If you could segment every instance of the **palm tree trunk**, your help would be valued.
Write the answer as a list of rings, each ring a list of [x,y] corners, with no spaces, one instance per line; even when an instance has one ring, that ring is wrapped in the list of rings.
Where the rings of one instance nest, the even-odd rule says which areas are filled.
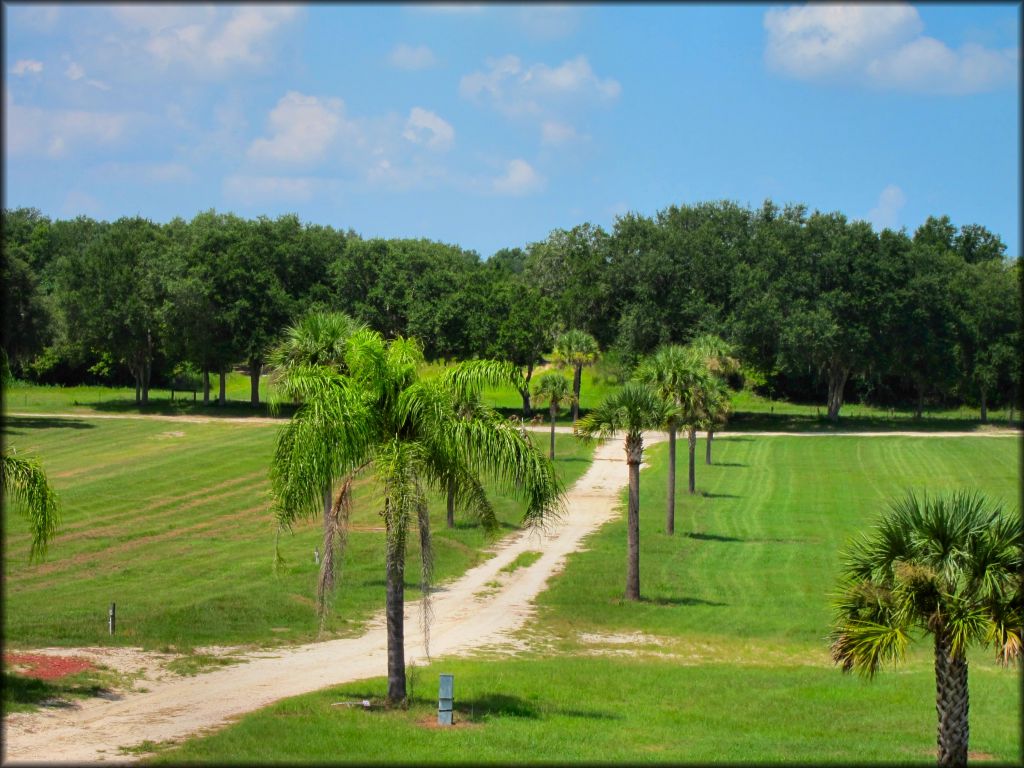
[[[935,633],[936,706],[938,717],[938,765],[942,768],[962,767],[967,765],[969,731],[968,667],[966,658],[962,652],[956,655],[952,654],[950,639],[944,629]]]
[[[627,568],[625,598],[632,601],[640,601],[639,548],[639,471],[643,448],[641,435],[629,435],[626,439],[626,447],[629,482],[627,521]]]
[[[251,406],[259,406],[259,389],[260,377],[262,370],[262,364],[255,360],[250,360],[249,364],[250,368],[251,390]]]
[[[332,512],[332,486],[328,484],[323,487],[323,527],[322,554],[317,589],[316,610],[322,626],[326,611],[327,600],[334,587],[335,577],[335,536],[337,528],[336,519]]]
[[[226,371],[221,370],[219,373],[219,388],[218,405],[223,407],[226,403]]]
[[[676,435],[677,431],[675,425],[669,427],[669,456],[666,515],[666,533],[670,535],[674,535],[675,500],[676,478]]]
[[[982,424],[988,423],[987,394],[986,388],[982,387],[980,393],[981,398],[980,407],[980,420]]]
[[[705,462],[708,466],[712,465],[712,443],[714,431],[711,427],[707,430],[706,443],[706,453]]]
[[[827,408],[828,418],[834,422],[838,422],[839,418],[839,412],[842,405],[844,387],[849,375],[849,369],[842,366],[834,362],[830,367],[829,371],[828,386],[828,399]]]
[[[696,439],[696,429],[691,427],[688,432],[689,468],[688,489],[690,494],[695,494],[695,461]]]
[[[523,403],[523,418],[530,418],[532,415],[532,411],[530,391],[530,384],[535,364],[531,362],[527,367],[527,372],[525,378],[525,383],[523,388],[519,390]]]
[[[446,519],[448,528],[454,528],[455,487],[454,479],[449,478],[447,485],[447,515]]]
[[[574,395],[572,419],[574,426],[578,418],[579,408],[579,402],[581,386],[581,382],[582,364],[577,364],[574,371],[573,388]]]
[[[550,431],[550,447],[549,458],[554,461],[555,455],[555,423],[557,412],[557,404],[553,400],[550,409],[551,426]]]
[[[387,700],[393,704],[406,700],[406,686],[404,644],[404,535],[400,545],[391,543],[396,533],[389,530],[387,534],[388,542],[386,560],[386,615],[388,678]]]

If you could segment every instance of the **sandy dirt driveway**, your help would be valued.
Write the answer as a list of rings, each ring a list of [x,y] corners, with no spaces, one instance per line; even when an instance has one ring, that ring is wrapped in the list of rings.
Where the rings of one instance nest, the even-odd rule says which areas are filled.
[[[8,716],[4,725],[4,764],[40,762],[131,762],[134,758],[119,751],[146,741],[179,740],[281,699],[333,685],[386,674],[386,638],[382,614],[372,621],[363,636],[249,654],[244,663],[192,677],[165,677],[145,681],[146,692],[128,692],[118,699],[89,699],[77,706]],[[627,475],[621,439],[597,446],[592,466],[567,493],[564,515],[545,532],[524,532],[503,540],[494,550],[494,556],[433,593],[429,648],[433,658],[484,648],[516,651],[513,633],[523,625],[533,610],[533,599],[562,567],[568,554],[580,549],[583,538],[613,518]],[[406,603],[406,662],[425,663],[418,602]],[[523,552],[532,550],[544,553],[534,564],[507,574],[500,571]],[[645,442],[657,442],[665,436],[651,433]]]

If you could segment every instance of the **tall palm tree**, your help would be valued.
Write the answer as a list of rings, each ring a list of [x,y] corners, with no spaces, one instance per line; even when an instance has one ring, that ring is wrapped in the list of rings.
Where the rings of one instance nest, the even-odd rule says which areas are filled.
[[[701,389],[708,378],[702,358],[694,354],[692,350],[676,345],[666,345],[658,349],[638,366],[634,378],[651,386],[668,402],[674,406],[669,419],[665,426],[669,435],[669,464],[666,511],[666,533],[674,534],[676,474],[676,435],[680,426],[695,425],[700,417],[700,399]]]
[[[549,412],[551,421],[549,458],[554,461],[555,455],[555,422],[561,404],[565,402],[576,402],[571,392],[568,380],[560,374],[552,371],[544,374],[539,379],[534,389],[534,396],[538,404],[548,401],[549,405]]]
[[[872,532],[857,539],[846,553],[842,591],[837,600],[831,650],[833,659],[845,671],[856,670],[871,677],[885,661],[902,661],[911,631],[917,629],[934,636],[939,766],[965,766],[968,752],[968,672],[966,648],[976,642],[994,647],[1002,664],[1020,663],[1024,559],[1024,530],[1019,509],[1011,514],[976,493],[959,492],[946,496],[917,498],[913,493],[894,502]]]
[[[727,386],[720,378],[712,376],[708,383],[703,402],[703,425],[706,432],[706,454],[705,461],[706,465],[712,465],[712,442],[715,429],[725,424],[731,411],[731,403]]]
[[[582,370],[584,366],[591,365],[597,360],[600,352],[599,345],[592,335],[582,330],[570,330],[560,335],[555,343],[553,354],[557,364],[561,366],[572,366],[574,371],[573,382],[573,390],[572,419],[574,425],[578,418]]]
[[[740,371],[740,362],[735,356],[735,347],[717,335],[705,333],[694,338],[687,346],[703,359],[709,371],[724,385],[724,378]],[[711,465],[712,441],[716,427],[724,425],[731,410],[727,389],[723,386],[720,391],[716,390],[715,395],[724,395],[706,404],[710,410],[707,415],[706,464]]]
[[[427,640],[432,559],[427,492],[441,492],[453,477],[458,498],[492,530],[497,525],[482,486],[485,477],[526,501],[524,524],[537,526],[558,512],[563,492],[550,464],[527,437],[487,406],[478,405],[470,418],[460,418],[457,404],[474,399],[484,387],[516,382],[521,373],[513,364],[474,360],[451,367],[434,379],[421,379],[422,351],[417,342],[400,337],[386,342],[379,333],[363,329],[351,335],[345,356],[346,374],[327,366],[299,366],[291,379],[302,396],[302,404],[280,434],[270,472],[275,512],[279,525],[287,529],[300,516],[317,514],[321,490],[329,479],[372,469],[383,496],[382,514],[386,533],[386,613],[388,658],[388,701],[398,702],[406,698],[404,647],[404,574],[407,536],[415,523],[420,534],[423,634]]]
[[[302,400],[302,373],[307,366],[326,366],[340,373],[348,371],[345,359],[348,342],[352,335],[365,326],[343,312],[313,312],[306,313],[299,321],[285,329],[283,339],[268,352],[267,361],[271,369],[271,412],[277,412],[283,401],[299,404]],[[350,507],[352,477],[343,479],[338,496],[334,496],[335,477],[329,477],[322,488],[323,531],[322,550],[316,597],[316,611],[322,627],[326,617],[328,600],[335,584],[337,563],[343,543],[341,538],[344,534],[339,518],[348,514]]]
[[[625,599],[636,601],[640,599],[639,558],[639,470],[643,455],[643,430],[661,428],[672,416],[672,406],[651,387],[640,382],[632,381],[624,385],[622,389],[606,398],[603,403],[576,424],[575,433],[586,440],[593,439],[606,440],[622,430],[626,433],[624,445],[628,468],[629,486],[627,520],[627,565]]]
[[[60,521],[60,505],[58,497],[50,485],[44,471],[35,459],[18,457],[12,452],[3,452],[0,467],[0,492],[5,495],[9,495],[28,517],[32,534],[30,561],[41,559],[45,554],[49,544],[55,535]]]

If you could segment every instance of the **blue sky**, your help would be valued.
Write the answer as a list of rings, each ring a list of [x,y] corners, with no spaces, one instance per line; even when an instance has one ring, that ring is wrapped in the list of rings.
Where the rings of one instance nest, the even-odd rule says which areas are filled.
[[[590,221],[608,228],[627,210],[649,215],[672,204],[725,199],[756,207],[767,197],[912,231],[930,214],[948,214],[957,225],[979,222],[1002,236],[1012,256],[1020,255],[1019,7],[1015,5],[516,5],[109,5],[4,5],[5,206],[35,206],[51,217],[143,215],[159,222],[213,208],[249,217],[294,212],[306,221],[353,229],[365,236],[427,237],[474,249],[482,255],[542,239],[553,229]]]

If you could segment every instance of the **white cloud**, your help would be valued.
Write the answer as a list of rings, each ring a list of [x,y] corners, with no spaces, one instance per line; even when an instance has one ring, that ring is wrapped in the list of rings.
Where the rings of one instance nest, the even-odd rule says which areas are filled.
[[[65,76],[74,81],[81,79],[85,76],[85,70],[78,64],[72,61],[65,71]]]
[[[232,175],[225,178],[222,185],[223,194],[228,200],[246,205],[255,205],[273,202],[304,202],[312,199],[318,185],[319,179],[307,177]]]
[[[389,59],[392,66],[400,69],[412,71],[427,69],[437,64],[437,58],[429,47],[423,45],[414,47],[404,44],[399,44],[390,52]]]
[[[115,145],[126,135],[131,117],[122,113],[91,112],[82,110],[49,110],[15,104],[9,91],[4,112],[6,124],[5,151],[12,155],[45,154],[55,158],[64,156],[78,146]]]
[[[875,229],[880,231],[886,228],[896,228],[898,224],[898,217],[906,202],[905,195],[899,186],[890,184],[883,189],[880,195],[876,206],[869,211],[867,217],[870,222],[874,225]]]
[[[621,91],[621,85],[612,78],[601,79],[593,71],[586,57],[581,55],[553,67],[540,63],[525,67],[517,56],[507,55],[502,58],[486,60],[486,70],[472,73],[463,77],[460,82],[460,93],[466,98],[476,101],[487,99],[498,109],[508,114],[540,114],[545,107],[572,97],[608,102],[617,98]]]
[[[416,144],[422,144],[432,150],[443,151],[450,149],[454,142],[454,129],[449,123],[434,113],[419,107],[414,107],[411,111],[404,130],[402,134],[404,138]]]
[[[106,179],[113,179],[135,183],[141,182],[150,183],[186,183],[195,180],[196,176],[190,167],[181,163],[172,162],[162,163],[123,163],[115,162],[101,165],[96,169],[98,175]]]
[[[541,188],[544,180],[530,164],[521,159],[513,159],[507,163],[504,174],[492,181],[492,190],[497,194],[520,196]]]
[[[247,154],[251,159],[289,164],[307,164],[323,159],[341,129],[349,127],[343,116],[344,105],[341,99],[309,96],[289,90],[270,113],[268,120],[271,134],[269,138],[258,138],[250,144]]]
[[[17,61],[10,71],[10,74],[20,77],[30,74],[38,74],[42,72],[44,67],[42,62],[30,59],[23,59]]]
[[[284,25],[298,17],[299,9],[289,6],[233,6],[229,9],[211,6],[123,5],[110,11],[125,27],[142,33],[141,48],[162,67],[184,65],[206,75],[218,75],[235,66],[257,66],[266,62],[270,45],[275,35]]]
[[[575,129],[572,125],[551,120],[552,121],[545,121],[541,126],[541,139],[543,144],[557,146],[573,142],[583,138]]]
[[[60,11],[58,6],[37,5],[33,4],[24,6],[10,6],[7,10],[18,22],[43,32],[49,32],[59,19]]]
[[[939,93],[967,93],[988,90],[1013,81],[1019,55],[1016,49],[992,50],[971,42],[954,51],[941,41],[923,35],[924,25],[916,9],[908,4],[865,4],[859,5],[810,4],[803,6],[769,9],[763,18],[766,34],[765,60],[772,70],[800,79],[813,80],[835,79],[864,82],[882,88]]]

